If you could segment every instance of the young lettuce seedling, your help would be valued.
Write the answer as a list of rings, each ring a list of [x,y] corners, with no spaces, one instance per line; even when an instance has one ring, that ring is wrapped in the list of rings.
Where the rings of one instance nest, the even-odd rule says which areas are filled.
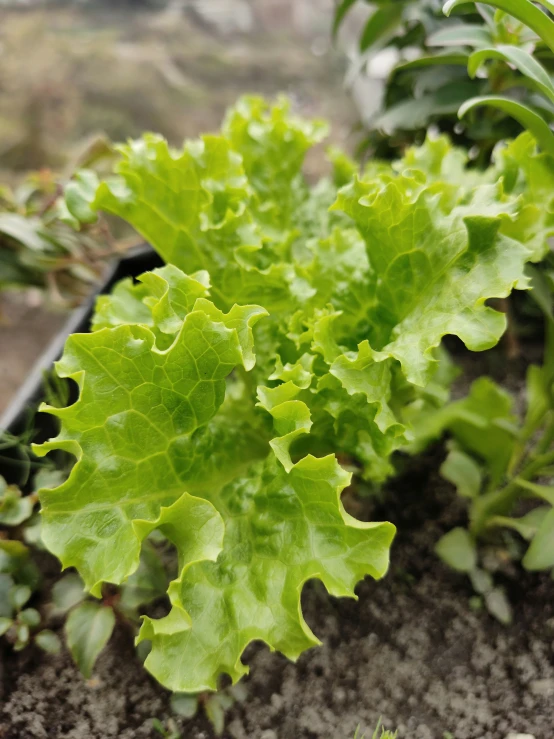
[[[9,485],[0,475],[0,635],[18,652],[33,642],[46,652],[55,653],[60,650],[59,638],[49,629],[42,628],[42,617],[37,609],[28,605],[40,582],[40,574],[32,558],[30,549],[26,543],[26,531],[30,530],[37,501],[36,494],[24,496],[16,485]]]
[[[449,453],[441,468],[442,475],[456,486],[458,493],[468,501],[469,529],[456,528],[445,535],[437,544],[437,553],[450,566],[469,575],[476,591],[483,596],[488,609],[501,621],[510,621],[510,608],[501,591],[494,587],[491,575],[478,567],[477,542],[491,538],[498,529],[509,529],[517,533],[526,544],[526,551],[522,559],[523,567],[529,571],[554,569],[554,487],[549,483],[554,472],[554,314],[552,308],[552,273],[546,262],[541,269],[531,268],[533,284],[532,294],[543,310],[545,318],[546,338],[543,366],[531,365],[527,373],[525,398],[527,402],[525,413],[520,421],[514,412],[514,400],[508,392],[486,377],[475,380],[467,398],[451,403],[438,411],[423,413],[415,424],[419,445],[447,430],[452,437]]]

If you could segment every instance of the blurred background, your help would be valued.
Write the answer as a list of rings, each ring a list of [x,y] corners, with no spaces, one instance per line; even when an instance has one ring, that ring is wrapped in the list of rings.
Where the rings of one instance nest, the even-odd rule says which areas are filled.
[[[86,272],[80,256],[79,275],[86,285],[68,302],[60,266],[84,249],[73,234],[48,220],[49,209],[55,200],[57,183],[79,166],[109,152],[109,142],[134,137],[146,130],[160,132],[173,143],[218,129],[224,110],[241,94],[249,92],[272,96],[284,91],[303,115],[326,117],[333,126],[329,142],[352,149],[353,132],[359,115],[345,85],[347,27],[336,44],[331,40],[334,0],[68,0],[64,1],[0,0],[0,239],[18,239],[26,253],[14,264],[10,248],[0,252],[0,413],[4,409],[35,360],[65,320],[67,307],[81,299],[100,272],[98,264]],[[307,162],[308,172],[316,177],[321,156]],[[349,20],[354,45],[358,26],[355,14]],[[42,288],[44,279],[50,280],[46,294]]]
[[[307,118],[324,117],[331,123],[331,134],[323,146],[338,145],[363,163],[368,157],[393,159],[408,147],[442,131],[467,152],[471,167],[486,168],[499,141],[516,137],[530,123],[554,125],[554,105],[548,76],[554,74],[554,53],[524,22],[480,3],[466,5],[450,19],[442,11],[443,0],[378,1],[360,0],[0,0],[0,414],[32,365],[62,325],[69,309],[80,304],[102,277],[108,263],[132,246],[125,233],[110,233],[109,220],[77,233],[61,216],[57,204],[64,185],[79,168],[94,168],[102,174],[112,170],[115,156],[114,143],[150,131],[161,133],[173,144],[218,129],[225,109],[244,93],[260,94],[270,98],[285,92],[297,112]],[[508,63],[502,57],[506,44],[526,60],[531,50],[544,67],[537,79],[535,67]],[[308,179],[317,180],[328,165],[319,146],[310,152],[305,168]],[[460,120],[457,113],[467,100],[488,98],[490,103]]]

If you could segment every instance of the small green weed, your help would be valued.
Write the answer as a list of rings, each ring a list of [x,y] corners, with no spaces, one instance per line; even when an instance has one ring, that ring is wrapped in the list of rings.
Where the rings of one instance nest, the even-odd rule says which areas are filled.
[[[396,739],[398,733],[397,731],[393,732],[388,730],[383,727],[381,722],[381,718],[378,719],[377,725],[372,735],[371,739]],[[365,734],[360,734],[360,725],[356,729],[353,739],[367,739]]]

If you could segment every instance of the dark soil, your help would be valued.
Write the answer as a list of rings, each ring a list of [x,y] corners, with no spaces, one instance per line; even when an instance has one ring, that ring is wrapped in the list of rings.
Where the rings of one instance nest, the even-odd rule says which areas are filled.
[[[403,739],[502,739],[521,733],[540,739],[550,739],[554,734],[554,582],[549,576],[522,574],[512,564],[496,577],[506,588],[514,610],[514,624],[504,628],[483,611],[473,612],[468,604],[472,592],[465,578],[448,570],[434,556],[432,547],[443,531],[463,521],[463,511],[450,488],[437,475],[442,453],[440,448],[417,460],[408,461],[402,475],[392,484],[385,507],[376,513],[395,522],[400,529],[392,554],[393,565],[388,577],[380,583],[366,581],[359,586],[359,602],[331,599],[316,582],[306,588],[303,600],[308,622],[325,644],[304,654],[295,665],[261,645],[252,646],[245,658],[253,671],[245,683],[249,697],[227,714],[226,739],[352,739],[357,725],[370,734],[379,717]],[[130,637],[120,629],[99,660],[92,680],[83,681],[67,654],[54,658],[31,651],[7,655],[4,661],[4,697],[0,712],[1,739],[139,739],[158,736],[152,729],[151,717],[168,720],[168,694],[150,679],[135,659]],[[184,739],[210,739],[215,735],[203,716],[190,721],[176,720]]]

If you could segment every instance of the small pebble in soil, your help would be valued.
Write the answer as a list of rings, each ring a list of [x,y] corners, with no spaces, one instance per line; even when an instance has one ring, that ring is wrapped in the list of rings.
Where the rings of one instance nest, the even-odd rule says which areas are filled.
[[[554,696],[554,679],[538,679],[532,681],[529,686],[531,691],[536,695],[547,697]]]
[[[281,695],[277,693],[273,693],[271,697],[271,703],[273,707],[277,710],[279,710],[283,707],[284,703],[284,699]]]

